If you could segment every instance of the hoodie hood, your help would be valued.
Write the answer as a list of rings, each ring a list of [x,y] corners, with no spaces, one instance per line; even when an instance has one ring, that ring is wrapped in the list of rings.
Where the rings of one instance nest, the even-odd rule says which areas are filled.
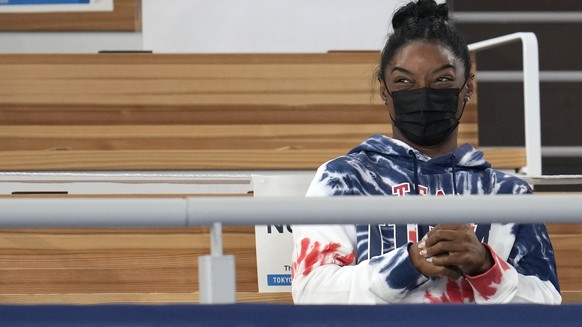
[[[483,158],[483,153],[466,143],[453,151],[444,155],[432,158],[423,154],[401,141],[382,135],[374,135],[345,155],[329,161],[320,167],[312,185],[317,184],[312,189],[321,192],[312,194],[355,195],[446,195],[522,194],[532,192],[527,183],[514,176],[492,169],[490,164]]]
[[[433,158],[421,153],[403,142],[383,135],[374,135],[346,155],[348,165],[359,171],[357,175],[363,176],[362,172],[373,171],[374,176],[380,176],[381,181],[375,178],[379,190],[385,190],[387,194],[430,194],[434,195],[451,194],[478,194],[490,192],[494,181],[490,178],[491,166],[483,157],[483,153],[466,144],[445,155]],[[370,187],[362,185],[360,192],[367,193]]]
[[[413,158],[415,157],[419,164],[419,168],[422,172],[431,173],[445,172],[454,166],[460,169],[483,170],[492,167],[483,157],[483,152],[475,149],[470,144],[465,144],[457,148],[453,151],[445,155],[433,158],[423,154],[401,141],[382,135],[374,135],[364,142],[350,151],[347,155],[365,153],[368,157],[381,156],[406,167],[412,168],[413,164]]]

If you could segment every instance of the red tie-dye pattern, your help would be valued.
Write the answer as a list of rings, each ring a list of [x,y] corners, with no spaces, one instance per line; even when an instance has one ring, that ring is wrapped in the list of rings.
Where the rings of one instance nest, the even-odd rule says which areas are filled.
[[[486,300],[493,296],[497,292],[497,288],[495,285],[501,284],[502,277],[504,271],[510,269],[509,265],[503,260],[498,257],[488,245],[485,245],[489,250],[494,259],[495,263],[491,269],[481,275],[473,277],[467,277],[471,284],[480,295]]]
[[[446,290],[440,298],[433,295],[428,291],[425,292],[425,298],[428,302],[435,303],[458,302],[474,302],[474,296],[473,287],[486,301],[497,292],[497,288],[493,284],[500,285],[504,270],[505,271],[511,268],[510,266],[496,255],[489,245],[484,244],[489,250],[495,261],[494,266],[488,271],[478,276],[466,276],[466,280],[462,280],[460,287],[458,284],[451,280],[447,283]]]
[[[460,281],[460,285],[457,281],[449,279],[446,286],[446,291],[439,297],[434,296],[427,290],[425,293],[425,300],[431,303],[474,303],[474,294],[470,284],[464,279]]]
[[[350,265],[354,262],[355,255],[354,251],[347,255],[341,255],[336,251],[341,245],[338,243],[330,243],[326,245],[320,251],[321,245],[319,242],[315,241],[312,246],[309,238],[304,238],[301,242],[301,248],[299,256],[292,265],[292,278],[294,278],[301,264],[303,263],[303,268],[302,275],[308,275],[316,265],[331,264],[336,264],[340,266]]]

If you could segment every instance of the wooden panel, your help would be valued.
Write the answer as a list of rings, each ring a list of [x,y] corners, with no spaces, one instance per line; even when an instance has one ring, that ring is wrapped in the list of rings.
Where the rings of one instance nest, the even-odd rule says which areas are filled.
[[[165,125],[145,126],[141,125],[121,126],[0,126],[0,151],[37,150],[57,149],[62,150],[179,150],[194,149],[198,150],[247,149],[256,149],[273,150],[285,148],[302,149],[338,149],[347,151],[373,134],[391,134],[391,129],[389,124],[323,124],[314,126],[313,124],[247,124],[245,125]],[[476,143],[474,125],[463,125],[459,131],[460,142]]]
[[[4,13],[0,14],[0,32],[14,32],[53,31],[57,32],[68,31],[141,31],[141,0],[114,0],[114,12],[76,12],[54,13]]]
[[[582,246],[581,242],[582,228],[582,224],[548,224],[547,227],[550,234],[551,240],[554,247],[560,285],[565,294],[565,300],[571,302],[582,302],[582,280],[580,277],[580,271],[582,271]]]
[[[84,104],[74,105],[45,104],[29,105],[5,103],[0,112],[0,125],[93,125],[174,124],[321,124],[369,123],[389,125],[389,118],[386,108],[381,105],[360,104],[350,105],[342,104],[332,105],[328,104],[295,106],[271,105],[213,105],[201,106],[196,104],[171,106],[157,105],[128,105],[124,106],[106,105],[88,105]],[[468,106],[462,118],[463,124],[477,124],[476,106]]]
[[[93,151],[56,150],[48,151],[5,151],[0,162],[0,169],[9,171],[44,170],[128,170],[134,169],[143,170],[190,170],[234,170],[306,169],[312,170],[332,158],[345,154],[345,150],[283,148],[275,150],[149,150]],[[492,149],[486,151],[486,157],[495,167],[523,167],[524,159],[523,150]]]
[[[574,291],[564,290],[560,293],[562,293],[562,303],[566,304],[570,303],[574,304],[575,303],[582,303],[582,291]]]
[[[391,134],[388,112],[377,94],[379,86],[374,76],[379,56],[377,52],[337,52],[324,54],[172,55],[130,54],[74,55],[0,55],[0,73],[5,77],[0,83],[0,149],[4,159],[0,169],[22,170],[193,169],[314,169],[327,160],[345,153],[373,134]],[[458,141],[478,146],[477,106],[475,96],[465,110]],[[487,157],[514,168],[523,166],[521,155],[514,158],[496,153]]]
[[[133,300],[139,302],[166,300],[189,301],[197,299],[198,285],[197,256],[209,254],[209,234],[207,228],[182,228],[178,229],[82,229],[0,230],[0,255],[4,258],[0,263],[0,302],[9,303],[16,298],[20,298],[17,303],[25,303],[26,294],[39,303],[51,298],[49,302],[69,299],[74,302],[75,294],[100,294],[92,301],[116,302]],[[224,231],[224,253],[236,255],[237,289],[240,298],[246,301],[274,300],[283,302],[290,297],[257,294],[257,280],[254,227],[226,227]],[[156,299],[157,293],[166,295]],[[54,297],[60,293],[64,297]]]
[[[378,53],[366,53],[275,55],[217,55],[213,57],[205,55],[54,55],[0,56],[0,74],[7,77],[0,81],[1,101],[6,104],[31,106],[35,104],[74,106],[133,106],[148,107],[157,105],[176,106],[224,105],[249,107],[259,105],[283,106],[340,105],[383,105],[377,93],[378,87],[375,74]]]
[[[199,303],[199,292],[192,293],[85,293],[63,294],[0,294],[0,304],[79,304],[83,305],[117,303],[132,303],[155,304],[182,303]],[[292,300],[291,293],[269,293],[243,292],[239,291],[237,294],[237,302],[242,303],[253,303],[251,302],[292,304]]]
[[[4,258],[0,262],[0,303],[76,303],[81,304],[126,302],[147,303],[198,302],[198,256],[210,254],[208,228],[192,227],[190,228],[161,229],[0,229],[0,255]],[[237,300],[241,302],[276,302],[291,303],[290,293],[278,294],[258,293],[254,233],[254,227],[224,227],[224,253],[235,255],[237,276]]]
[[[79,303],[84,304],[122,302],[151,303],[198,302],[197,267],[197,256],[209,254],[209,237],[207,228],[181,228],[177,229],[134,229],[0,230],[0,253],[3,259],[0,263],[0,303]],[[291,303],[290,293],[277,294],[257,293],[256,257],[254,251],[254,229],[250,227],[226,227],[224,231],[225,252],[236,255],[237,275],[237,297],[239,302],[276,302]],[[582,225],[548,225],[556,255],[559,276],[565,303],[581,302],[582,284],[578,276],[581,266],[578,231],[582,230]]]

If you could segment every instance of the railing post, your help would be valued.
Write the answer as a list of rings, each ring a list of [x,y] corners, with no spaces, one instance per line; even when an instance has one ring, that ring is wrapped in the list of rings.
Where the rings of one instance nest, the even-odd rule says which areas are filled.
[[[200,256],[198,260],[199,270],[199,283],[200,303],[207,304],[230,304],[236,302],[236,272],[235,259],[233,255],[223,255],[222,236],[222,224],[216,221],[210,228],[210,236],[211,254],[206,256]]]
[[[522,48],[524,80],[523,79],[524,91],[524,105],[525,137],[527,176],[536,177],[542,176],[541,138],[540,109],[539,76],[538,42],[534,33],[528,32],[519,32],[478,42],[469,45],[469,50],[475,52],[518,41],[522,41]]]
[[[541,128],[540,105],[538,43],[536,36],[532,33],[520,33],[522,40],[522,49],[524,78],[523,82],[524,88],[524,100],[525,110],[524,114],[525,124],[526,155],[527,167],[527,175],[534,177],[542,176],[541,149]]]

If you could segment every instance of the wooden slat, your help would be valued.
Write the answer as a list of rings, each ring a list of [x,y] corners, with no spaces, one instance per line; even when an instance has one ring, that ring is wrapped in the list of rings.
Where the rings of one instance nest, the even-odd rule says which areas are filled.
[[[82,304],[127,302],[144,303],[198,302],[198,277],[197,256],[210,254],[208,228],[192,227],[191,228],[143,229],[18,229],[0,230],[0,255],[4,258],[0,262],[0,303],[23,304],[54,303],[73,303]],[[291,303],[290,293],[276,294],[258,293],[254,233],[254,227],[224,227],[224,253],[235,255],[237,276],[237,300],[241,302],[274,302]]]
[[[582,283],[579,272],[582,271],[582,248],[581,244],[582,224],[548,224],[547,226],[554,249],[558,270],[558,274],[561,288],[565,291],[565,300],[571,302],[582,302]]]
[[[0,56],[0,74],[7,77],[0,82],[0,149],[5,159],[2,168],[7,170],[158,169],[314,169],[322,163],[345,153],[373,134],[391,134],[389,113],[377,94],[379,85],[374,76],[379,56],[377,52],[317,54],[181,55],[50,55]],[[477,108],[475,98],[467,107],[459,134],[460,142],[478,146]]]
[[[228,54],[158,54],[138,53],[88,54],[3,54],[0,58],[0,66],[7,65],[119,65],[183,65],[187,66],[196,64],[211,65],[270,64],[333,64],[337,65],[352,64],[379,64],[380,55],[379,51],[351,51],[349,52],[309,53],[284,53]]]
[[[510,148],[498,147],[500,148],[492,147],[480,147],[479,149],[483,151],[485,159],[491,163],[492,167],[499,169],[511,169],[520,168],[526,166],[526,156],[525,152],[523,148]]]
[[[250,105],[246,104],[230,105],[210,105],[202,106],[194,104],[190,105],[165,106],[152,104],[119,106],[93,105],[80,104],[76,105],[52,104],[28,105],[3,104],[0,114],[0,126],[5,125],[135,125],[146,124],[150,125],[165,124],[313,124],[360,124],[365,123],[390,125],[387,109],[383,105],[361,104],[350,105],[344,104],[328,104],[301,106],[287,105]],[[477,124],[477,113],[476,104],[468,104],[462,119],[462,124]]]
[[[283,148],[306,149],[337,149],[346,152],[373,134],[391,134],[390,125],[385,124],[245,124],[241,125],[141,125],[123,126],[119,125],[109,126],[36,126],[0,126],[0,151],[16,151],[20,149],[35,150],[48,150],[52,149],[67,150],[187,150],[191,149],[200,150],[243,149],[274,150]],[[476,137],[475,125],[462,125],[459,131],[459,143],[477,143]]]
[[[113,293],[78,293],[56,294],[0,294],[0,303],[5,304],[76,304],[87,305],[98,304],[121,303],[163,304],[176,303],[199,303],[199,292],[189,293]],[[291,294],[287,292],[281,293],[237,292],[237,302],[242,303],[250,303],[255,302],[292,304]]]
[[[368,95],[370,91],[366,84],[362,83],[362,79],[345,79],[319,78],[295,80],[285,79],[274,84],[272,79],[245,78],[225,80],[214,77],[192,78],[186,83],[179,83],[174,79],[163,80],[145,79],[138,82],[139,78],[127,79],[110,79],[48,80],[39,81],[39,77],[34,77],[26,80],[20,80],[0,81],[0,95],[7,95],[54,95],[65,96],[103,94],[108,94],[112,96],[131,94],[139,95],[146,94],[154,95],[191,94],[212,94],[229,95],[242,93],[259,95],[264,94],[296,93],[303,94],[329,94],[360,93]]]
[[[139,229],[111,230],[107,229],[25,230],[0,230],[0,252],[3,258],[0,264],[0,303],[97,303],[130,302],[143,303],[198,302],[196,256],[208,254],[209,235],[206,228],[184,228],[155,230]],[[242,302],[291,302],[290,293],[276,294],[258,294],[256,287],[256,259],[254,253],[254,234],[252,226],[225,228],[225,252],[235,254],[237,261],[237,299]],[[577,277],[580,265],[577,247],[579,236],[560,237],[561,226],[549,226],[558,264],[558,270],[565,303],[580,302],[582,286]],[[581,225],[572,225],[572,230],[582,229]]]
[[[339,93],[335,94],[329,93],[328,97],[333,98],[333,102],[326,98],[322,98],[322,94],[298,94],[199,94],[148,95],[138,96],[128,94],[116,96],[112,95],[88,95],[76,94],[68,96],[65,99],[62,94],[56,94],[36,95],[32,97],[24,95],[9,95],[1,96],[6,103],[38,104],[41,103],[58,103],[64,105],[90,104],[145,105],[153,104],[157,105],[176,106],[182,106],[190,103],[194,103],[206,105],[235,105],[239,103],[245,103],[249,105],[265,105],[281,103],[294,106],[323,105],[331,103],[339,104],[357,105],[370,100],[370,94],[345,94]]]
[[[7,32],[26,31],[24,32],[41,31],[127,31],[133,32],[141,30],[141,0],[114,0],[114,12],[81,12],[59,13],[4,13],[0,14],[0,31]]]
[[[565,290],[561,292],[562,294],[562,303],[566,304],[570,303],[574,304],[575,303],[582,303],[582,291],[574,290],[575,291]]]
[[[5,63],[0,59],[0,73],[12,76],[11,79],[24,83],[38,81],[41,85],[44,81],[53,80],[64,82],[74,80],[97,83],[99,79],[109,79],[120,82],[127,80],[147,81],[152,79],[171,80],[181,79],[204,80],[211,80],[219,79],[226,83],[235,83],[239,80],[247,78],[252,79],[278,81],[271,87],[277,87],[288,84],[294,85],[299,81],[324,80],[362,80],[368,83],[357,87],[361,88],[375,81],[374,71],[377,64],[357,63],[338,63],[330,62],[312,63],[290,62],[274,63],[242,63],[220,64],[197,63],[195,59],[192,63],[177,64],[160,62],[152,64],[136,62],[129,64],[109,63],[95,64],[90,62],[82,64],[55,64],[52,57],[47,57],[47,63],[23,64]],[[89,57],[110,56],[102,53],[101,55],[86,55]],[[327,85],[319,85],[318,88],[325,88]]]
[[[274,150],[132,150],[110,151],[77,151],[73,150],[31,151],[4,151],[0,163],[0,170],[16,171],[29,170],[163,170],[218,170],[241,169],[245,170],[296,169],[315,169],[325,162],[335,157],[345,154],[347,150],[338,150],[320,149],[322,150],[286,148]],[[496,167],[522,167],[525,162],[525,157],[521,149],[485,149],[485,158]]]
[[[95,229],[49,230],[0,230],[0,252],[3,259],[0,263],[0,272],[3,277],[0,283],[3,294],[104,293],[110,292],[123,293],[190,293],[198,290],[197,256],[210,254],[208,228],[181,228],[179,229],[121,229],[117,230]],[[237,268],[237,290],[244,292],[257,292],[256,255],[254,245],[254,227],[242,228],[226,228],[224,230],[224,253],[235,255]]]

